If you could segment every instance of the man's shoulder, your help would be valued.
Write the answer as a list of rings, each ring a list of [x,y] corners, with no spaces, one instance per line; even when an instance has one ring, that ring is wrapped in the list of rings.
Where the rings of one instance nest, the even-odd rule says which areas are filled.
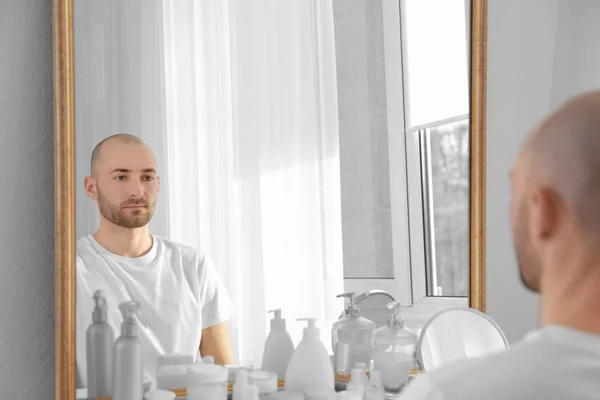
[[[92,237],[91,235],[87,235],[80,238],[76,241],[76,256],[79,257],[95,252],[92,241]]]
[[[528,388],[539,384],[542,377],[545,363],[549,361],[552,357],[549,344],[544,338],[536,338],[531,340],[522,341],[510,348],[487,356],[455,362],[451,364],[423,374],[415,379],[407,388],[407,398],[416,399],[431,398],[449,400],[457,399],[466,400],[485,398],[494,399],[512,395],[514,399],[522,399],[514,390],[527,392]],[[418,395],[428,393],[425,397]],[[542,380],[548,378],[544,375]]]
[[[176,241],[157,235],[153,235],[164,247],[168,251],[180,255],[185,259],[192,259],[197,260],[198,263],[202,264],[209,258],[208,254],[200,249],[193,246],[189,245]]]

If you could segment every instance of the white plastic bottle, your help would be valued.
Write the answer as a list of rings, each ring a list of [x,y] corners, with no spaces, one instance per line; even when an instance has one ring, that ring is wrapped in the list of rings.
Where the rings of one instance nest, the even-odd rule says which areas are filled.
[[[251,385],[250,384],[247,388],[245,400],[259,400],[259,392],[257,386]]]
[[[314,387],[322,387],[334,390],[334,374],[331,359],[324,345],[320,340],[320,333],[317,327],[315,318],[303,318],[298,320],[308,321],[308,326],[303,329],[303,338],[294,352],[290,360],[285,377],[285,390],[297,392],[302,394],[307,389]]]
[[[235,381],[233,385],[233,391],[232,400],[245,400],[248,384],[248,371],[244,369],[236,370],[235,377]]]
[[[351,374],[351,379],[347,386],[346,391],[360,394],[360,400],[364,399],[365,391],[365,373],[364,369],[360,368],[353,368]]]
[[[102,290],[97,290],[93,296],[95,303],[95,307],[92,314],[92,323],[86,331],[86,354],[87,376],[87,384],[88,396],[91,398],[112,396],[113,386],[112,382],[113,360],[113,351],[115,340],[115,334],[111,326],[107,322],[107,303]]]
[[[383,384],[380,371],[376,370],[371,370],[369,378],[369,383],[366,389],[365,400],[385,400],[385,392]]]
[[[264,349],[261,369],[267,371],[276,373],[279,378],[285,377],[287,368],[294,351],[294,344],[289,334],[286,329],[286,320],[282,318],[280,309],[269,310],[268,313],[274,312],[274,317],[270,322],[271,330],[266,340]]]
[[[143,360],[142,345],[138,335],[138,326],[135,317],[138,314],[140,307],[139,303],[132,301],[128,301],[118,305],[123,315],[123,322],[121,328],[121,335],[115,343],[114,352],[114,369],[113,382],[114,386],[112,400],[132,400],[143,399],[144,392],[143,383]]]

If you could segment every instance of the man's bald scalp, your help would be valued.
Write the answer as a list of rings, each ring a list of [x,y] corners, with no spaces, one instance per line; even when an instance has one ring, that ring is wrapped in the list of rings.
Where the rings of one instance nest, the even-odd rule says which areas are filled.
[[[596,90],[578,96],[565,103],[540,124],[525,146],[525,153],[529,166],[529,176],[532,184],[552,187],[576,216],[583,227],[595,235],[600,235],[600,90]]]
[[[97,164],[101,154],[101,150],[104,145],[109,142],[115,140],[127,144],[136,144],[146,146],[146,144],[139,137],[129,134],[120,133],[112,135],[104,139],[97,144],[92,152],[90,166],[90,171],[92,176],[96,176],[97,170]]]

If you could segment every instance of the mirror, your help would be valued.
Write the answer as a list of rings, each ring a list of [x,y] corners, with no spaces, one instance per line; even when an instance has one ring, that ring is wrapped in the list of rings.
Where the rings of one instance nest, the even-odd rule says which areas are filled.
[[[508,348],[508,342],[500,327],[488,316],[474,309],[456,308],[441,311],[430,319],[420,331],[415,351],[415,358],[417,365],[421,371],[430,371],[452,362],[484,356]]]
[[[304,326],[296,318],[317,317],[323,343],[330,343],[330,328],[344,306],[335,296],[342,292],[385,293],[422,315],[437,307],[462,306],[485,311],[485,202],[485,0],[343,0],[279,2],[275,0],[185,1],[164,0],[110,1],[53,0],[55,74],[56,398],[74,400],[76,386],[85,388],[85,332],[93,321],[94,293],[101,288],[107,296],[107,320],[119,337],[122,319],[118,304],[131,299],[140,303],[140,336],[145,350],[144,378],[155,381],[157,355],[178,352],[197,357],[205,330],[217,324],[227,324],[235,364],[259,366],[269,326],[268,309],[282,309],[290,334],[297,345]],[[372,311],[377,296],[366,296],[360,305]],[[213,284],[202,287],[204,276]]]
[[[395,300],[390,294],[382,290],[373,289],[356,296],[355,303],[360,309],[360,315],[374,322],[378,328],[386,324],[389,314],[386,308],[387,305]],[[338,318],[342,318],[344,314],[343,311]]]

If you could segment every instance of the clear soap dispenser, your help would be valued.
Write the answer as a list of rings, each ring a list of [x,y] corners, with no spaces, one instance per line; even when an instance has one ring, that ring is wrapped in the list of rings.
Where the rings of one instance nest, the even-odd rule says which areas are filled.
[[[374,334],[374,339],[375,351],[374,360],[375,368],[381,372],[382,383],[387,393],[398,393],[406,382],[407,382],[414,365],[414,351],[418,338],[416,334],[404,328],[404,321],[400,314],[401,303],[397,302],[391,302],[386,307],[390,312],[386,326],[377,329]]]
[[[338,295],[337,297],[345,297],[349,299],[349,303],[342,317],[332,325],[332,345],[335,353],[337,349],[338,342],[342,341],[348,343],[348,365],[353,366],[359,361],[368,366],[373,356],[373,335],[377,325],[372,321],[364,317],[360,316],[360,308],[355,305],[355,293],[351,292]],[[339,354],[336,353],[336,359]]]

